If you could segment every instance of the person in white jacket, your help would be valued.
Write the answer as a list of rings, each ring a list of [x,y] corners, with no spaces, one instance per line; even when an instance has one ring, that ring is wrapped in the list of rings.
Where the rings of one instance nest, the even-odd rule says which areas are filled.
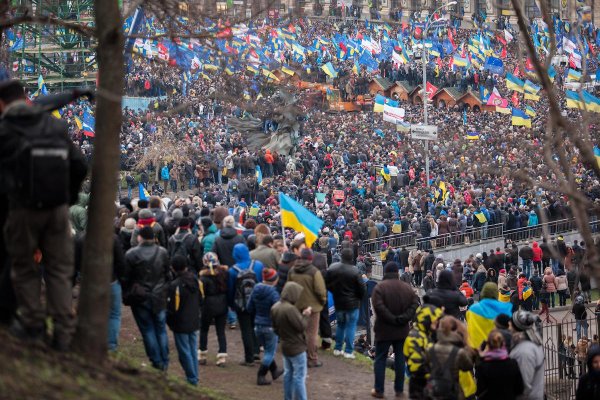
[[[519,366],[525,389],[522,395],[517,398],[517,400],[544,400],[544,353],[541,345],[542,341],[538,326],[541,322],[540,318],[536,315],[530,312],[520,310],[513,313],[510,325],[513,335],[513,347],[510,353],[510,358],[516,360]]]

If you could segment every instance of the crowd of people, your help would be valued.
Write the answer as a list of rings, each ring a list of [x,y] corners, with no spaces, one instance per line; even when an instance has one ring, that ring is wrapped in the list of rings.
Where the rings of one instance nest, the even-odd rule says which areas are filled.
[[[133,95],[153,97],[147,109],[124,109],[118,204],[114,220],[114,259],[108,339],[110,350],[118,349],[122,303],[130,307],[143,339],[145,351],[153,367],[166,372],[170,362],[167,328],[173,332],[178,357],[189,384],[199,384],[199,369],[212,363],[208,346],[209,328],[214,323],[217,339],[215,366],[226,367],[230,360],[227,327],[238,329],[244,348],[239,363],[250,368],[258,365],[256,383],[265,386],[283,375],[284,399],[306,399],[307,369],[323,366],[319,353],[332,347],[333,356],[354,359],[357,325],[371,318],[366,299],[370,299],[374,317],[374,348],[368,349],[374,360],[373,398],[383,398],[387,365],[394,368],[396,397],[403,398],[405,371],[408,367],[410,398],[544,399],[544,360],[538,313],[549,318],[552,306],[565,306],[570,297],[576,324],[576,342],[568,335],[562,338],[561,365],[565,375],[575,376],[573,359],[580,361],[578,399],[591,399],[600,392],[600,350],[589,336],[585,304],[591,301],[585,248],[597,243],[566,243],[561,235],[539,239],[541,231],[531,230],[530,242],[514,243],[463,259],[445,259],[439,248],[488,238],[488,228],[498,225],[509,231],[572,217],[569,197],[515,181],[512,172],[523,168],[539,181],[553,183],[557,179],[544,163],[542,148],[547,122],[548,99],[529,104],[536,113],[531,128],[510,126],[504,114],[431,108],[428,121],[438,126],[439,139],[430,150],[430,176],[425,175],[425,148],[369,109],[354,113],[327,113],[323,95],[293,90],[299,101],[300,140],[289,155],[248,147],[244,133],[232,129],[227,120],[251,114],[264,120],[266,128],[278,115],[271,97],[278,87],[263,75],[211,73],[182,85],[181,71],[158,60],[149,61],[136,54],[129,61],[126,88]],[[366,93],[375,75],[416,83],[421,75],[420,61],[412,60],[400,68],[384,61],[376,71],[355,71],[353,61],[309,56],[301,66],[288,51],[286,60],[303,80],[327,81],[320,65],[331,59],[339,74],[331,83],[348,101]],[[427,67],[432,83],[477,91],[482,86],[510,96],[504,78],[483,69],[456,72],[445,62]],[[278,195],[283,191],[325,221],[314,244],[302,234],[282,226]],[[83,101],[61,110],[61,119],[70,123],[70,136],[88,162],[93,155],[93,137],[74,122],[88,107]],[[347,22],[340,26],[316,21],[298,28],[298,41],[307,46],[319,36],[331,38],[339,31],[366,31],[365,23]],[[87,194],[81,193],[69,212],[76,245],[75,269],[80,270],[82,244],[87,230]],[[595,202],[600,200],[600,186],[592,171],[575,154],[571,167],[583,193]],[[384,241],[388,235],[411,232],[421,241],[417,248],[396,247]],[[422,105],[402,103],[407,123],[421,123]],[[513,72],[519,63],[516,43],[508,44],[504,68]],[[365,252],[363,241],[383,238],[377,254]],[[453,28],[455,41],[467,40],[472,33],[465,29]],[[381,262],[384,274],[380,283],[372,279],[373,265]],[[564,111],[569,119],[580,121],[579,111]],[[331,305],[335,305],[335,336],[330,321]],[[477,132],[479,140],[467,140],[468,132]],[[283,359],[283,367],[276,362],[278,347]],[[566,68],[557,66],[557,76],[562,76]]]

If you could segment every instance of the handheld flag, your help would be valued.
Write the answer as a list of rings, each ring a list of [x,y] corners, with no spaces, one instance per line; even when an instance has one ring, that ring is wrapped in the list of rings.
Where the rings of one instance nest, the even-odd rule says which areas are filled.
[[[329,77],[333,78],[337,77],[338,73],[337,72],[331,63],[332,62],[328,62],[328,63],[322,66],[321,68]]]
[[[140,200],[148,200],[150,196],[148,192],[144,187],[142,183],[140,182],[138,185],[139,192],[139,196]]]
[[[318,233],[324,222],[300,204],[290,197],[281,192],[279,196],[281,212],[282,226],[291,228],[298,232],[303,232],[305,235],[305,240],[307,247],[311,247],[318,237]]]
[[[262,185],[262,171],[260,166],[258,165],[257,164],[255,170],[255,174],[257,181],[258,185]]]
[[[506,77],[506,85],[509,90],[513,90],[523,94],[524,91],[524,83],[523,81],[512,74],[507,72]]]
[[[466,139],[469,140],[479,140],[480,137],[478,132],[467,132]]]
[[[515,107],[512,110],[512,125],[517,126],[524,126],[526,127],[531,128],[531,118],[527,115],[521,110]]]
[[[95,137],[95,119],[87,109],[84,113],[83,118],[83,122],[82,127],[84,135],[88,136],[89,137]]]

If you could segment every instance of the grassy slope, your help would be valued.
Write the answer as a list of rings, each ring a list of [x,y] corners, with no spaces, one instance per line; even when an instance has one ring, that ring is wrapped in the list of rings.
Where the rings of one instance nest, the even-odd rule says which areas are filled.
[[[112,359],[103,366],[92,365],[74,354],[62,354],[51,351],[43,345],[27,345],[14,339],[0,328],[0,399],[91,399],[181,399],[192,398],[200,400],[226,400],[221,395],[202,389],[198,389],[155,371],[134,369],[124,356]]]

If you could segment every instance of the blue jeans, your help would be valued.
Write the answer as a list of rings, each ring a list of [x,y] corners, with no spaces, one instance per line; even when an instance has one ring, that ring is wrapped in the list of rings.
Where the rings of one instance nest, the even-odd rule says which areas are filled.
[[[306,386],[305,383],[307,372],[307,353],[304,352],[293,357],[283,356],[284,366],[284,400],[307,400]]]
[[[583,336],[588,337],[588,324],[587,320],[576,320],[576,329],[577,339],[578,341],[581,337],[581,332],[583,329]]]
[[[108,347],[109,351],[116,351],[118,344],[118,340],[121,323],[121,312],[122,290],[118,280],[111,284],[111,289],[110,308],[108,326]]]
[[[336,310],[336,317],[337,321],[335,350],[341,351],[345,341],[345,352],[349,354],[353,353],[354,346],[354,342],[359,312],[359,308],[351,310]]]
[[[151,309],[144,305],[131,306],[134,318],[142,336],[146,353],[151,362],[153,367],[160,370],[167,370],[169,361],[168,338],[166,327],[166,309],[154,314]]]
[[[399,340],[397,341],[376,341],[375,346],[375,352],[376,352],[374,364],[375,385],[373,386],[378,393],[384,393],[385,375],[386,364],[390,347],[393,347],[394,355],[394,366],[395,374],[394,389],[397,394],[403,393],[404,384],[405,366],[405,358],[403,352],[404,340]]]
[[[230,325],[237,324],[237,314],[230,308],[228,309],[227,318],[227,323]]]
[[[128,189],[128,196],[126,196],[130,199],[132,198],[132,194],[133,186],[131,185],[127,185]]]
[[[183,370],[185,371],[186,378],[189,383],[193,385],[198,385],[198,331],[191,333],[174,333],[174,337],[175,343],[178,353],[179,360]]]
[[[551,263],[551,267],[554,274],[556,275],[558,271],[559,267],[559,260],[557,259],[552,258]]]
[[[527,276],[525,277],[529,277],[531,276],[531,272],[532,260],[528,259],[523,259],[523,273]]]
[[[269,367],[273,361],[277,347],[278,341],[278,337],[271,326],[257,325],[255,327],[255,334],[259,344],[264,347],[264,354],[261,363],[264,367]]]

